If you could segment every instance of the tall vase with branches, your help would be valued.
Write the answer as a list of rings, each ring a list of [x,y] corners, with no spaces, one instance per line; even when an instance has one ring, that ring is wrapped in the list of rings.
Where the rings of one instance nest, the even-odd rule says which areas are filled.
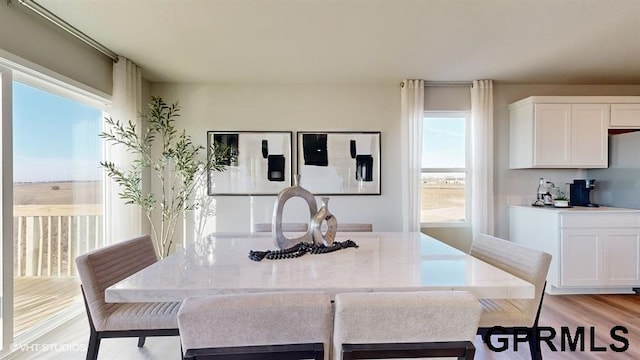
[[[119,166],[110,161],[99,162],[107,174],[120,188],[119,197],[127,203],[140,206],[148,219],[159,257],[164,258],[170,254],[174,245],[174,235],[177,223],[184,217],[185,212],[198,209],[200,204],[190,200],[203,178],[200,174],[209,170],[224,171],[232,156],[230,149],[222,144],[213,144],[203,156],[204,147],[194,144],[190,136],[183,130],[179,132],[174,123],[180,115],[180,106],[176,103],[168,104],[160,97],[152,97],[146,112],[140,114],[141,120],[148,126],[144,132],[139,132],[134,122],[130,121],[124,123],[109,117],[105,119],[108,129],[99,135],[109,143],[124,147],[137,158],[128,166]],[[158,186],[150,190],[143,189],[143,176],[148,170],[158,182]],[[159,225],[153,222],[155,212],[159,218]]]

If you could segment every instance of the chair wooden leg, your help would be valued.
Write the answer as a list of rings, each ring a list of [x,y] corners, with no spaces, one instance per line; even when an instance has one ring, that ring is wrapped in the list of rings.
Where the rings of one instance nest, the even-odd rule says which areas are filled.
[[[533,326],[528,330],[529,344],[531,356],[532,360],[542,360],[542,356],[541,351],[539,337],[539,330],[538,325],[546,288],[546,280],[543,287],[541,296]]]
[[[146,339],[146,337],[142,336],[141,335],[138,339],[137,347],[143,347],[145,343]]]
[[[474,360],[475,356],[475,347],[472,345],[474,344],[470,344],[466,347],[465,354],[465,355],[458,358],[460,360]]]
[[[324,358],[324,346],[321,344],[317,344],[315,347],[314,356],[314,360],[323,360]],[[329,351],[328,349],[327,351]]]
[[[92,329],[91,328],[89,342],[87,350],[86,360],[97,360],[98,352],[101,340],[100,337],[97,332]]]

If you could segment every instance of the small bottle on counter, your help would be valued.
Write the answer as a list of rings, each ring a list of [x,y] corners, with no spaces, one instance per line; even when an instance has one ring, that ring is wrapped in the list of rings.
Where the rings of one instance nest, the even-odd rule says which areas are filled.
[[[537,196],[536,200],[535,205],[539,205],[543,206],[545,202],[545,196],[548,192],[546,184],[546,182],[543,177],[539,179],[539,184],[537,190]]]

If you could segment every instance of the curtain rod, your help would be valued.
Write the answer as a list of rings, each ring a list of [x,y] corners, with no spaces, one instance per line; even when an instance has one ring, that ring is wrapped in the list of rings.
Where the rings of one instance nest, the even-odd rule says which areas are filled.
[[[113,60],[117,62],[118,60],[118,55],[98,42],[74,27],[56,15],[33,0],[18,0],[19,3],[49,21],[76,37]]]
[[[450,82],[446,81],[424,81],[424,87],[448,87],[446,86],[453,87],[459,86],[462,87],[471,87],[473,84],[473,82],[453,81]],[[404,87],[406,79],[405,81],[400,82],[400,87]]]
[[[425,87],[450,86],[472,86],[473,82],[455,81],[425,81],[424,84]]]

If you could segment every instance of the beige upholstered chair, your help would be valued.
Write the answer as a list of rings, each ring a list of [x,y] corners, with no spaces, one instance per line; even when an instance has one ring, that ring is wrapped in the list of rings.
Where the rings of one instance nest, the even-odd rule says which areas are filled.
[[[180,304],[176,302],[164,303],[105,303],[105,289],[119,281],[156,262],[157,258],[151,238],[146,235],[109,246],[87,253],[76,258],[77,269],[81,280],[83,294],[90,326],[90,338],[87,351],[87,359],[97,359],[101,338],[126,337],[139,337],[138,346],[143,347],[146,336],[178,336],[177,315]]]
[[[333,341],[333,359],[396,358],[439,357],[453,357],[473,359],[476,350],[472,342],[475,338],[481,311],[480,305],[474,296],[467,292],[449,291],[425,291],[421,292],[394,292],[350,293],[337,294],[335,298],[335,311]]]
[[[505,328],[507,332],[513,333],[514,328],[527,328],[529,344],[532,359],[541,359],[538,336],[538,320],[543,299],[547,273],[551,259],[551,255],[544,252],[534,250],[515,243],[484,234],[475,236],[470,252],[471,255],[535,285],[535,297],[531,299],[480,299],[483,310],[477,335],[482,335],[486,343],[489,329],[495,326],[500,326]]]
[[[338,222],[338,224],[337,231],[342,232],[372,232],[373,230],[372,224],[366,223],[342,223]]]
[[[283,223],[283,232],[306,232],[308,229],[308,223]],[[272,223],[255,223],[254,226],[254,232],[272,232]]]
[[[242,354],[244,359],[294,359],[309,358],[320,359],[327,358],[331,339],[332,319],[331,301],[328,295],[322,292],[269,292],[263,293],[235,294],[189,298],[185,299],[178,313],[178,322],[184,355],[184,359],[224,359],[231,354]]]

